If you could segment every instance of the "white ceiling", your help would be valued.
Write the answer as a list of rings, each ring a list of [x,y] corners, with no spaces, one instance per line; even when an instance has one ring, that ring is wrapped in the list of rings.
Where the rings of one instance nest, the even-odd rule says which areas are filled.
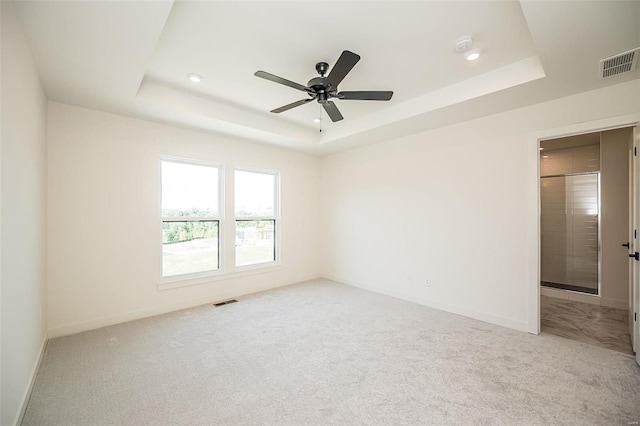
[[[18,1],[19,15],[48,98],[52,100],[197,129],[228,134],[318,154],[323,154],[446,125],[640,77],[640,70],[606,79],[598,79],[598,60],[640,46],[640,2],[634,1],[521,1],[421,1],[403,2],[255,1],[70,1]],[[394,90],[394,98],[389,102],[335,100],[345,119],[333,124],[322,110],[322,133],[312,119],[320,114],[320,106],[314,102],[277,115],[267,111],[306,97],[302,92],[252,76],[260,69],[303,84],[316,75],[315,62],[326,61],[331,67],[343,50],[352,50],[362,58],[340,86],[340,90]],[[483,55],[475,62],[469,62],[453,48],[457,37],[470,34]],[[189,71],[204,75],[204,82],[195,85],[185,78]]]

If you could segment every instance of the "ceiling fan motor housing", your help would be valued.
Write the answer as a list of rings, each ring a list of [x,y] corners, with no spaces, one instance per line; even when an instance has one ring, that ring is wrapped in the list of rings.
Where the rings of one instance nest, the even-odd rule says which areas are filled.
[[[324,62],[318,62],[315,67],[315,68],[320,75],[324,77],[327,71],[329,66],[328,63]]]
[[[309,96],[317,96],[318,102],[326,101],[330,97],[335,95],[336,90],[327,84],[326,77],[315,77],[309,81],[307,85],[309,90]]]

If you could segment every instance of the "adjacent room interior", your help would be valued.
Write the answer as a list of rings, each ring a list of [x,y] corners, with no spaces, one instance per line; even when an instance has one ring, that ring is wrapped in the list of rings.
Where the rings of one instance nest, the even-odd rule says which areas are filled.
[[[0,276],[0,425],[119,424],[630,424],[640,421],[640,338],[637,315],[640,302],[640,162],[636,154],[640,139],[640,2],[627,1],[366,2],[76,1],[3,1],[1,5]]]
[[[540,146],[541,260],[541,331],[590,343],[629,354],[633,353],[631,338],[633,334],[633,275],[629,255],[634,232],[632,201],[633,147],[634,127],[616,129],[541,141]]]

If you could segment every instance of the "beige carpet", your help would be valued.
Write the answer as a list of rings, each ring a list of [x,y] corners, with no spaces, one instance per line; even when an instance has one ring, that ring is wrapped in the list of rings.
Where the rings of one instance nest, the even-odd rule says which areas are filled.
[[[318,280],[245,297],[222,307],[203,306],[49,341],[24,420],[23,425],[172,425],[176,424],[293,425],[338,424],[342,425],[459,424],[622,424],[640,421],[640,370],[631,356],[550,335],[533,336],[328,281]]]

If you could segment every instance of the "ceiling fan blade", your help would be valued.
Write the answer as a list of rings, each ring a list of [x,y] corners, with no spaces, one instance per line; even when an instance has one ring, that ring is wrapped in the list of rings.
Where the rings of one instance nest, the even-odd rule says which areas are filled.
[[[322,103],[322,104],[325,110],[329,116],[333,123],[342,120],[343,118],[342,114],[340,112],[334,102],[330,101],[326,101],[328,102]]]
[[[283,78],[277,76],[263,71],[258,71],[253,74],[256,76],[274,82],[288,86],[292,88],[297,89],[303,91],[307,91],[307,87],[302,85]]]
[[[308,98],[310,99],[305,99],[298,101],[292,103],[273,110],[270,112],[275,113],[280,113],[296,107],[307,103],[315,99],[313,98]]]
[[[352,52],[344,50],[341,55],[335,64],[332,68],[327,78],[326,83],[335,88],[340,84],[340,83],[356,64],[360,60],[360,56]]]
[[[385,101],[389,101],[393,95],[393,91],[345,91],[337,93],[336,97],[340,99],[349,100],[366,100]]]

